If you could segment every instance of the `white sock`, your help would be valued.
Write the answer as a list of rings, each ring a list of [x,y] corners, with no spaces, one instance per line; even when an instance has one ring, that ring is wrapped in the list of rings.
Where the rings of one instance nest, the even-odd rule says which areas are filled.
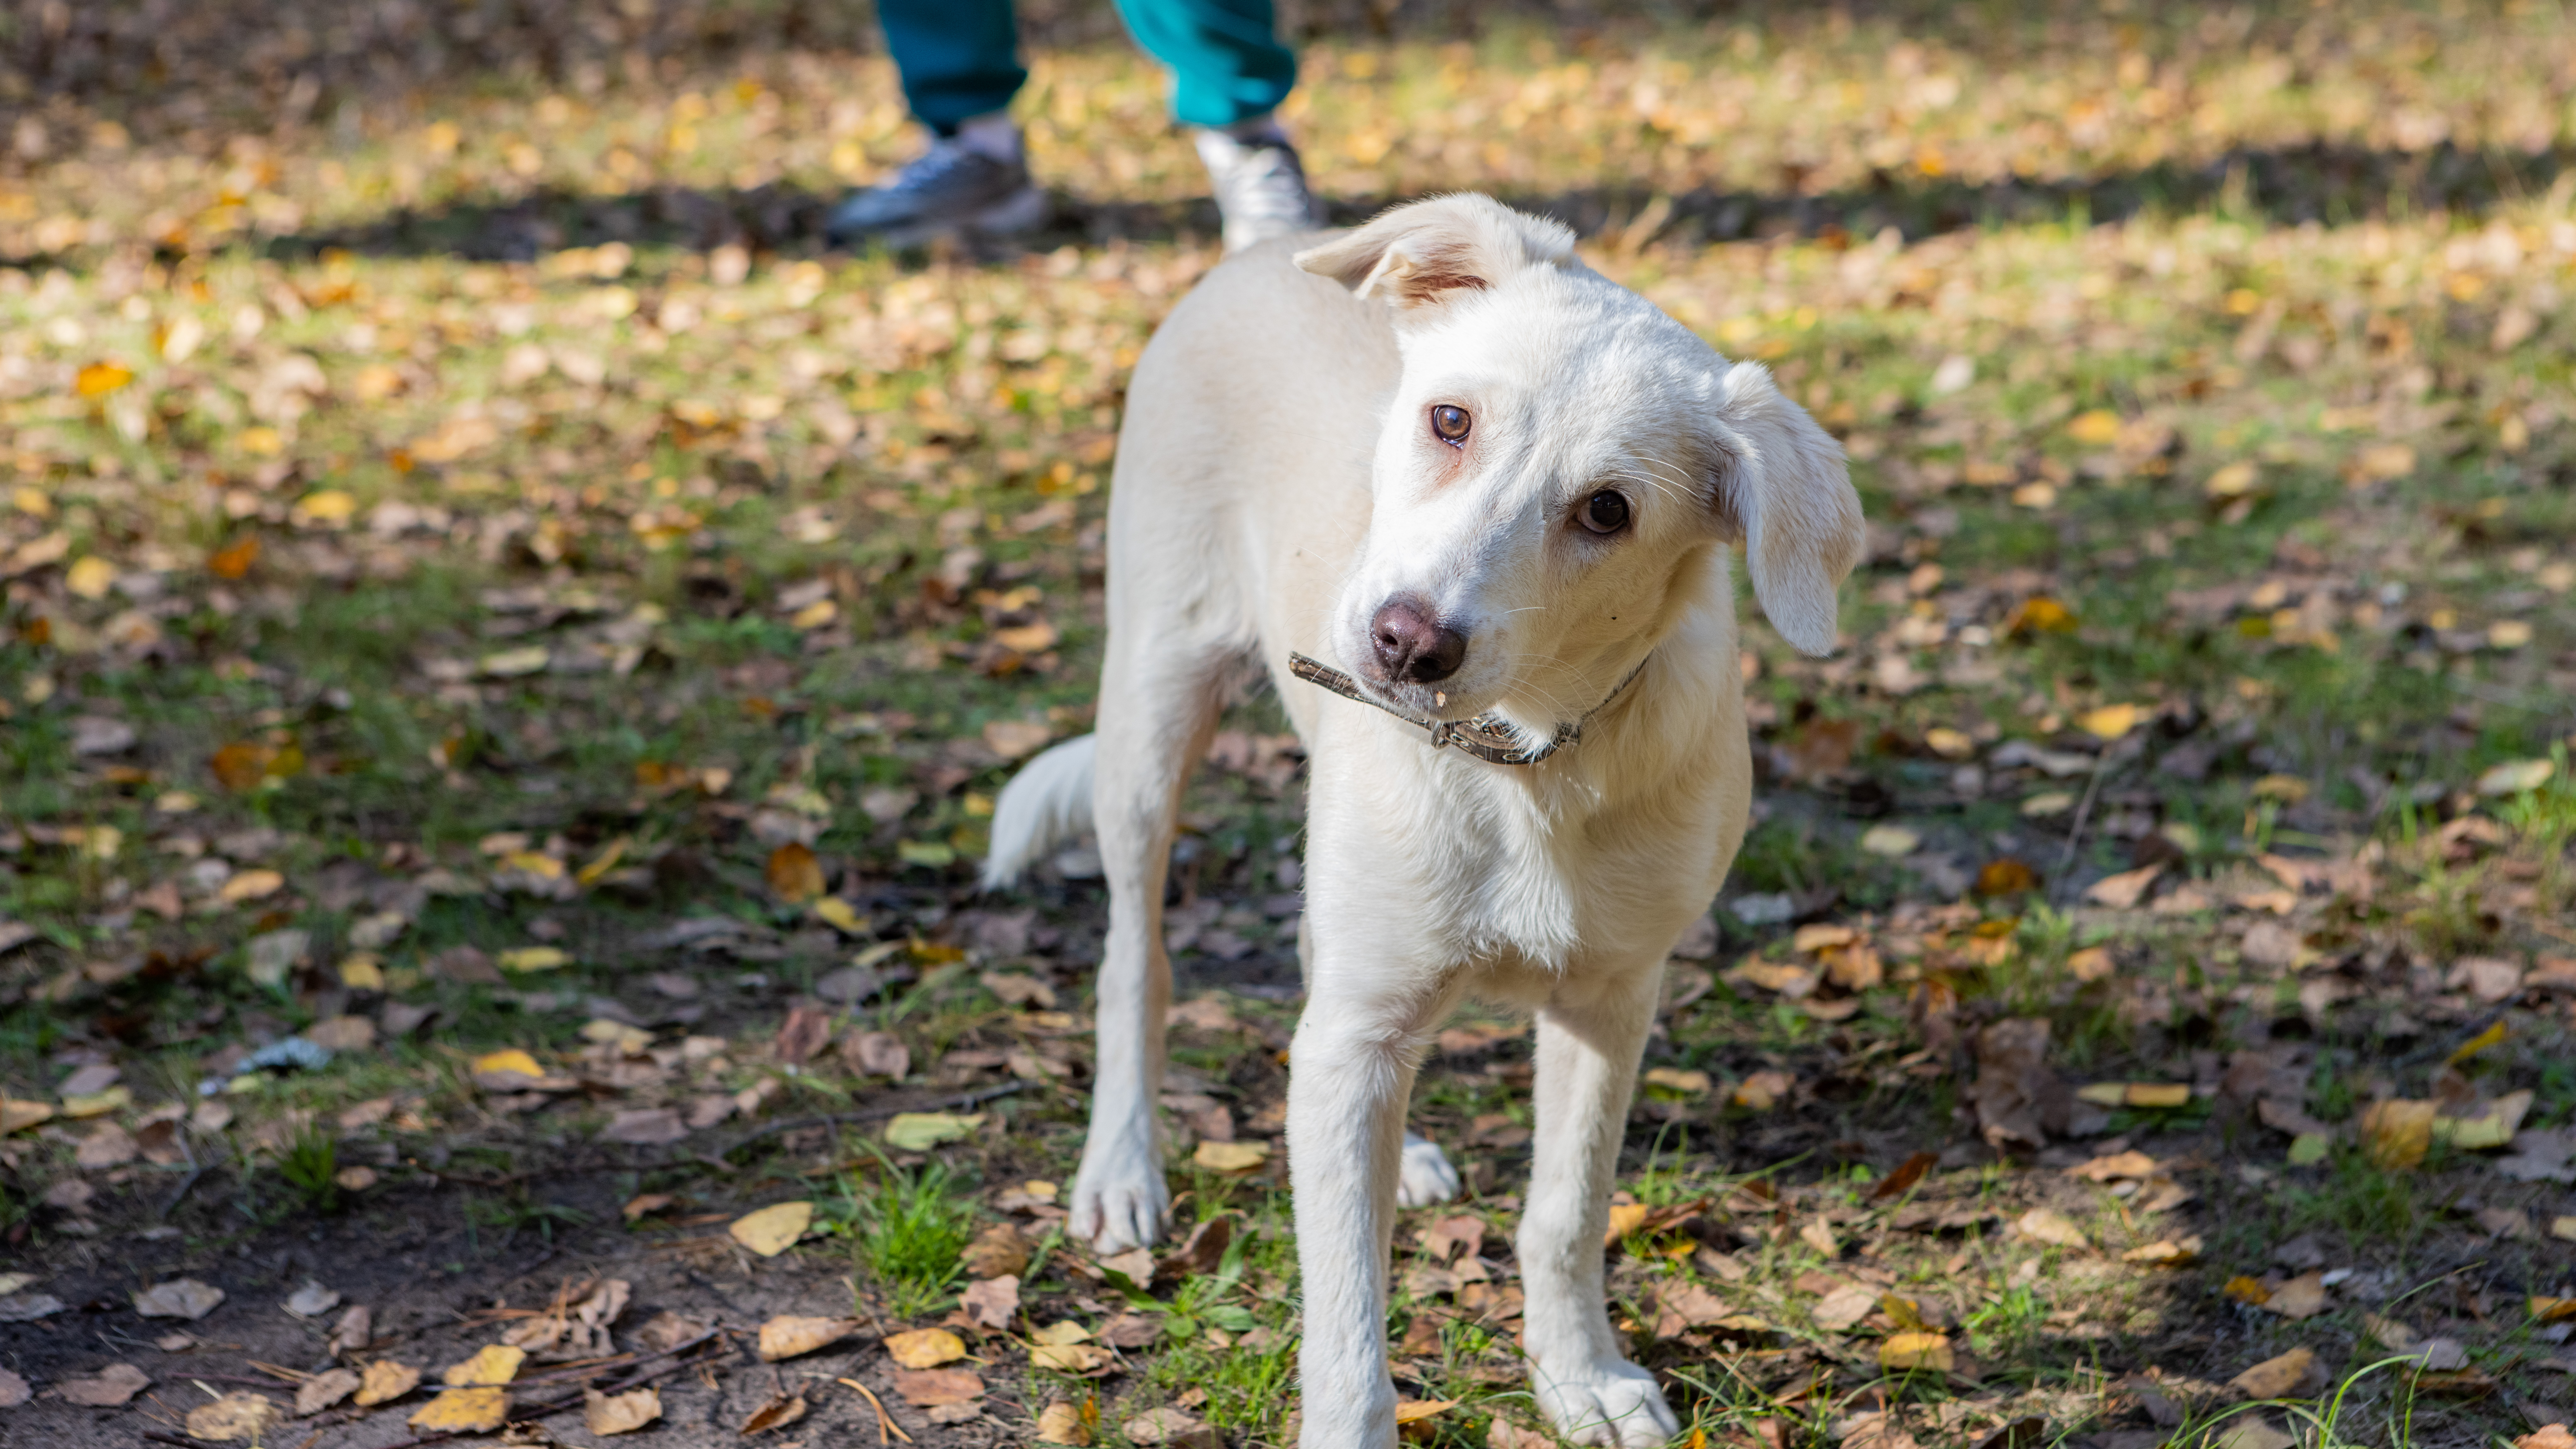
[[[966,148],[999,161],[1018,164],[1023,158],[1022,132],[1006,113],[996,112],[968,119],[959,126],[955,139]]]
[[[1287,144],[1289,138],[1272,113],[1222,127],[1210,128],[1244,145]]]

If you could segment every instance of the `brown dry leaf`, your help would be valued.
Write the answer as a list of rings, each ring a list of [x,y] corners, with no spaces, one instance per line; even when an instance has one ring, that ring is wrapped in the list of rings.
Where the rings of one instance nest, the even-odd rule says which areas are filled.
[[[2165,868],[2163,864],[2158,863],[2104,877],[2086,889],[2085,897],[2088,902],[2114,909],[2132,909],[2141,901]]]
[[[22,1376],[11,1370],[0,1369],[0,1409],[15,1408],[29,1401],[33,1394],[32,1388]]]
[[[506,1344],[492,1344],[484,1347],[468,1358],[450,1366],[442,1372],[442,1381],[452,1387],[485,1387],[507,1385],[513,1380],[527,1355],[523,1350]]]
[[[2295,1321],[2317,1316],[2327,1311],[2327,1294],[2322,1273],[2313,1271],[2290,1280],[2271,1290],[2270,1295],[2259,1305],[2266,1310]]]
[[[1869,1196],[1874,1201],[1900,1196],[1915,1187],[1938,1162],[1938,1155],[1930,1152],[1918,1152],[1911,1155],[1887,1176],[1874,1186]]]
[[[388,1359],[373,1362],[365,1366],[360,1387],[354,1401],[360,1407],[370,1407],[400,1398],[418,1386],[423,1376],[421,1369]]]
[[[109,1365],[90,1377],[67,1380],[57,1385],[55,1392],[67,1402],[88,1407],[113,1407],[123,1405],[151,1383],[150,1377],[133,1365],[119,1362]]]
[[[729,1235],[748,1250],[765,1257],[775,1257],[799,1241],[812,1222],[813,1208],[811,1202],[795,1201],[776,1204],[753,1212],[733,1221],[728,1227]]]
[[[1008,1274],[975,1282],[961,1295],[960,1305],[971,1321],[981,1327],[998,1331],[1007,1329],[1020,1304],[1020,1281],[1017,1276]]]
[[[846,1034],[839,1046],[839,1053],[846,1066],[860,1075],[874,1075],[899,1080],[910,1071],[910,1053],[900,1038],[891,1033],[880,1031],[868,1031]]]
[[[653,1193],[639,1195],[621,1206],[621,1215],[629,1222],[635,1222],[646,1216],[670,1207],[678,1199],[672,1194]]]
[[[1030,1256],[1028,1245],[1014,1225],[1006,1222],[988,1226],[962,1251],[959,1262],[969,1276],[984,1279],[1015,1275],[1027,1266]]]
[[[669,1108],[620,1110],[601,1134],[602,1140],[635,1145],[660,1145],[678,1141],[687,1136],[689,1129],[676,1110]]]
[[[738,1432],[744,1435],[763,1433],[789,1425],[803,1418],[807,1411],[807,1404],[801,1395],[792,1396],[783,1395],[773,1398],[751,1414],[742,1424]]]
[[[2084,1249],[2091,1247],[2090,1240],[2074,1222],[2058,1211],[2044,1207],[2031,1209],[2016,1220],[2015,1227],[2021,1236],[2036,1241],[2069,1248]]]
[[[1192,1160],[1198,1166],[1213,1171],[1231,1174],[1247,1173],[1262,1167],[1268,1160],[1269,1146],[1260,1141],[1228,1142],[1205,1140],[1197,1144]]]
[[[358,1372],[345,1368],[335,1368],[312,1376],[298,1386],[294,1407],[296,1417],[307,1417],[331,1407],[353,1394],[363,1382]]]
[[[782,1315],[769,1318],[759,1329],[758,1354],[764,1362],[775,1362],[809,1353],[840,1341],[856,1331],[860,1321],[854,1319]]]
[[[1074,1375],[1092,1374],[1107,1369],[1115,1362],[1115,1356],[1108,1349],[1092,1344],[1079,1342],[1056,1344],[1033,1342],[1030,1349],[1030,1359],[1033,1366]]]
[[[2314,1351],[2303,1346],[2295,1348],[2282,1355],[2256,1364],[2229,1381],[2228,1386],[2253,1399],[2276,1399],[2288,1395],[2307,1377],[2316,1357]]]
[[[956,1334],[941,1328],[923,1328],[889,1336],[883,1341],[887,1351],[897,1364],[910,1369],[928,1369],[963,1358],[967,1352],[964,1343]]]
[[[826,884],[819,860],[811,848],[798,842],[791,841],[776,848],[766,862],[765,875],[771,890],[784,902],[791,905],[803,904],[822,895]]]
[[[187,1321],[199,1321],[226,1300],[224,1291],[198,1280],[179,1279],[165,1282],[134,1294],[132,1300],[137,1313],[145,1318],[172,1318]]]
[[[2180,1239],[2159,1240],[2124,1252],[2121,1256],[2123,1262],[2156,1267],[2179,1268],[2197,1261],[2202,1244],[2200,1237],[2194,1234]]]
[[[1070,1449],[1087,1449],[1093,1438],[1079,1407],[1069,1402],[1058,1401],[1047,1405],[1038,1416],[1035,1428],[1035,1437],[1040,1443],[1070,1446]],[[2533,1446],[2533,1449],[2555,1449],[2555,1446]]]
[[[2434,1101],[2386,1099],[2367,1106],[2358,1120],[2368,1160],[2384,1170],[2409,1170],[2420,1164],[2430,1149],[2438,1106]]]
[[[257,1394],[232,1393],[192,1409],[185,1418],[185,1430],[191,1437],[218,1442],[255,1441],[280,1423],[286,1417],[275,1402]]]
[[[586,1387],[584,1409],[585,1426],[591,1433],[604,1436],[630,1432],[644,1427],[659,1418],[662,1411],[657,1387],[648,1386],[624,1393],[610,1396]]]
[[[931,1369],[927,1370],[897,1369],[891,1373],[895,1389],[907,1402],[925,1408],[969,1402],[984,1396],[986,1384],[974,1371],[965,1369]]]
[[[1830,1332],[1846,1331],[1878,1308],[1878,1296],[1867,1288],[1847,1284],[1829,1293],[1816,1304],[1812,1315],[1817,1326]]]
[[[2563,1422],[2550,1424],[2512,1441],[2515,1449],[2576,1449],[2576,1432],[2571,1432],[2569,1425]]]
[[[773,1041],[773,1050],[781,1061],[798,1064],[808,1061],[831,1039],[831,1013],[819,1007],[800,1004],[790,1009]]]

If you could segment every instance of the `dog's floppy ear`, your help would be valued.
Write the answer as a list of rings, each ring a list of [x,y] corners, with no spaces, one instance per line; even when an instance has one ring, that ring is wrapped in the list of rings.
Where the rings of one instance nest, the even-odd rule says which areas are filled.
[[[1774,385],[1767,367],[1741,361],[1726,368],[1716,379],[1718,442],[1726,457],[1719,468],[1715,503],[1724,521],[1746,545],[1748,569],[1758,601],[1775,629],[1796,648],[1814,657],[1830,653],[1837,638],[1837,586],[1861,558],[1866,541],[1862,510],[1838,442]]]
[[[1405,312],[1441,302],[1462,292],[1486,290],[1511,273],[1532,266],[1573,266],[1573,232],[1557,222],[1518,213],[1485,196],[1469,194],[1437,198],[1393,208],[1360,228],[1299,252],[1292,258],[1300,268],[1335,280],[1362,297],[1385,294]]]

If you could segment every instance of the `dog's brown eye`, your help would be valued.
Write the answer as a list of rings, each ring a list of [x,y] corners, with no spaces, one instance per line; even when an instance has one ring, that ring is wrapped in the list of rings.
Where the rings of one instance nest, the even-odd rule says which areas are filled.
[[[1605,535],[1616,532],[1629,521],[1630,511],[1628,500],[1620,492],[1605,490],[1592,495],[1577,512],[1584,527],[1596,533]]]
[[[1465,410],[1451,405],[1437,405],[1430,410],[1430,419],[1433,430],[1440,439],[1454,446],[1461,445],[1471,429],[1471,418]]]

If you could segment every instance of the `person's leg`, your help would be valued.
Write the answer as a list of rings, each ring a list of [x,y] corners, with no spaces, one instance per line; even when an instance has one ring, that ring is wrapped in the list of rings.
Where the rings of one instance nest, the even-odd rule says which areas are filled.
[[[1044,222],[1048,200],[1030,181],[1018,131],[1007,109],[1028,74],[1019,60],[1012,0],[879,0],[879,14],[911,111],[935,134],[927,150],[886,181],[851,194],[827,217],[826,234],[837,244],[875,239],[900,244],[962,230],[1012,233]]]
[[[1118,11],[1140,45],[1173,72],[1173,113],[1183,124],[1213,128],[1231,128],[1269,115],[1286,97],[1296,81],[1296,56],[1274,37],[1272,0],[1117,0]]]
[[[913,116],[942,136],[953,135],[966,120],[1005,111],[1028,75],[1019,59],[1015,16],[1011,0],[879,0],[878,13]]]

